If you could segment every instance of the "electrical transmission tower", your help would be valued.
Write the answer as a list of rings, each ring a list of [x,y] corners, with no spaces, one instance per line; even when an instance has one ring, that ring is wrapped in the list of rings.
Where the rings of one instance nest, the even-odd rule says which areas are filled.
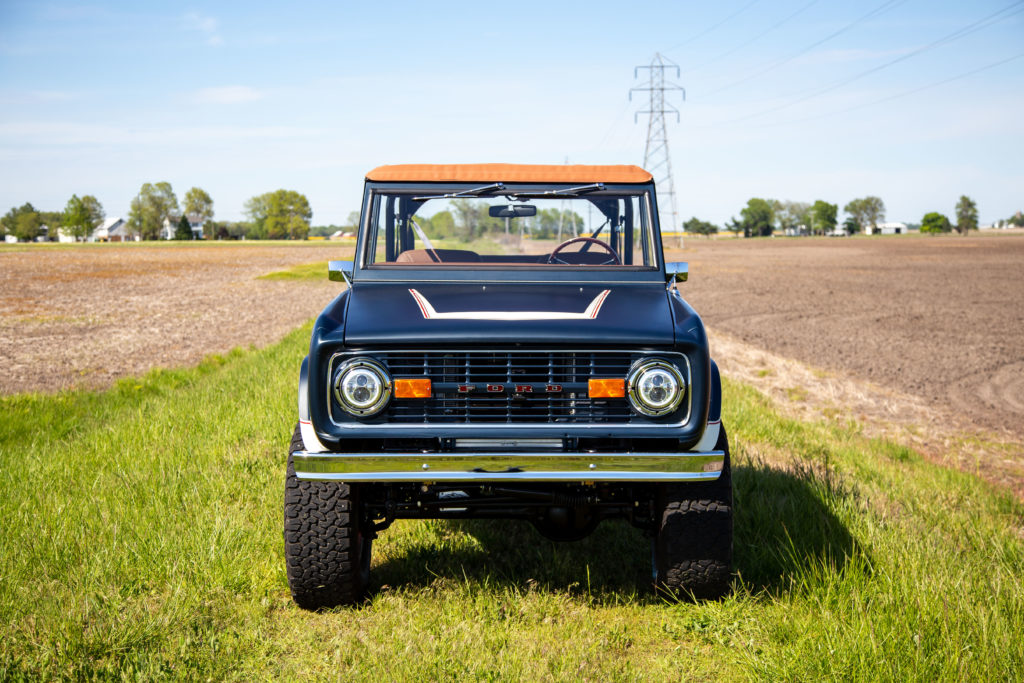
[[[682,229],[679,223],[665,116],[673,112],[680,121],[679,110],[666,101],[666,92],[679,91],[685,102],[685,91],[681,86],[665,80],[665,70],[674,69],[678,78],[680,74],[679,66],[657,53],[649,66],[635,66],[634,78],[638,78],[640,69],[648,70],[649,78],[647,82],[631,89],[629,95],[630,101],[634,91],[649,91],[649,109],[635,112],[635,123],[640,114],[649,114],[647,137],[644,154],[643,167],[653,175],[658,187],[659,200],[659,221],[663,231],[667,225],[680,235],[679,246],[682,247]]]

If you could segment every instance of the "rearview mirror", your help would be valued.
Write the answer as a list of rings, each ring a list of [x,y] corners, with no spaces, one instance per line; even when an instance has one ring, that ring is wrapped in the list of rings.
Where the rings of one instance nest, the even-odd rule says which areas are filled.
[[[532,205],[497,205],[489,207],[489,216],[502,218],[519,217],[530,217],[536,215],[536,206]]]

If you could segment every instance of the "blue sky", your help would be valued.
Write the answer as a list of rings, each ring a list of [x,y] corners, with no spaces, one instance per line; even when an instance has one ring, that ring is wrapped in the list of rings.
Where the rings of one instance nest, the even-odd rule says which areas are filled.
[[[922,0],[814,1],[725,0],[719,3],[526,2],[512,3],[219,3],[99,2],[86,4],[0,1],[0,212],[29,200],[39,209],[61,209],[72,193],[97,195],[109,216],[124,215],[143,182],[170,181],[180,198],[193,185],[212,194],[218,219],[240,219],[246,198],[278,188],[299,190],[311,200],[315,224],[340,223],[360,202],[363,173],[379,164],[416,162],[642,163],[646,129],[643,97],[627,100],[636,65],[649,64],[657,51],[679,64],[686,97],[670,95],[681,116],[668,127],[679,214],[723,223],[753,196],[840,204],[870,193],[884,198],[890,220],[918,221],[927,210],[951,214],[961,193],[977,200],[983,224],[1024,208],[1024,0],[970,3]]]

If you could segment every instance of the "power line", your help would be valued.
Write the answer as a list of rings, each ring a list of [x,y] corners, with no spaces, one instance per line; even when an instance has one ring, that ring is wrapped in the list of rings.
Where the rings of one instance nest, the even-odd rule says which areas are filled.
[[[679,228],[674,184],[665,118],[665,113],[675,113],[679,120],[679,110],[667,102],[665,98],[666,92],[680,91],[685,101],[685,90],[676,84],[665,80],[665,70],[674,69],[678,76],[680,72],[678,65],[663,57],[660,53],[656,53],[650,65],[635,67],[634,78],[642,68],[649,70],[649,81],[630,90],[630,101],[634,91],[649,92],[649,109],[635,112],[635,121],[640,114],[649,114],[647,137],[645,146],[643,167],[652,174],[659,188],[663,188],[660,192],[661,198],[667,198],[669,202],[659,202],[659,223],[663,231],[668,224],[677,232]],[[670,207],[669,220],[660,220],[666,214],[665,205]],[[680,248],[683,241],[680,237]]]
[[[715,30],[734,18],[755,4],[759,0],[752,0],[732,14],[723,19],[717,23],[680,43],[665,50],[665,52],[669,52],[689,44]]]
[[[830,112],[780,123],[762,124],[768,126],[773,126],[789,125],[806,122],[848,113],[904,97],[965,78],[997,67],[1024,57],[1024,52],[995,62],[993,62],[969,71],[925,85],[865,103]]]
[[[908,0],[887,0],[879,6],[834,32],[786,57],[771,64],[766,67],[743,78],[706,93],[703,97],[708,97],[748,82],[760,76],[784,65],[805,54],[816,47],[844,33],[869,19],[873,18],[906,2]]]
[[[748,40],[712,58],[693,67],[684,70],[683,73],[690,73],[706,66],[717,62],[733,54],[739,50],[755,42],[767,34],[777,29],[819,2],[819,0],[812,0],[796,11],[756,35]]]
[[[949,43],[1011,17],[1024,11],[1024,8],[1005,16],[998,16],[1024,3],[1024,0],[1018,0],[1009,5],[973,23],[963,27],[935,41],[880,65],[871,68],[835,82],[817,90],[805,96],[780,105],[721,123],[722,124],[736,123],[744,121],[791,107],[829,92],[893,65],[911,58],[929,50]]]

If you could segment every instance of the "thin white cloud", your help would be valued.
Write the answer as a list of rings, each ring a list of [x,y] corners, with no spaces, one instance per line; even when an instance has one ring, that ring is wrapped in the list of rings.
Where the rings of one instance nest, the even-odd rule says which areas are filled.
[[[206,44],[212,46],[218,46],[223,45],[223,39],[219,32],[219,23],[216,18],[208,15],[204,15],[197,12],[189,12],[184,15],[183,20],[185,28],[188,30],[197,32],[204,36]]]
[[[205,104],[236,104],[256,101],[263,98],[264,94],[260,91],[248,86],[236,85],[231,86],[209,87],[198,90],[193,97],[195,101]]]

